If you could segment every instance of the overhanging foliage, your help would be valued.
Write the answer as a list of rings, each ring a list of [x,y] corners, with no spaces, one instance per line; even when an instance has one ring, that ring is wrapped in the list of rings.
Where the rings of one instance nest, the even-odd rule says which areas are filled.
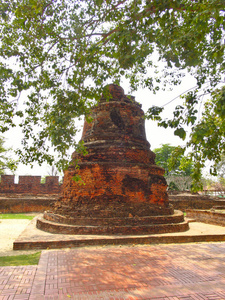
[[[200,145],[202,138],[194,129],[197,121],[195,104],[199,102],[199,92],[216,95],[215,89],[222,79],[224,71],[224,31],[225,27],[224,14],[225,0],[198,1],[188,0],[120,0],[19,0],[2,0],[0,6],[0,87],[1,101],[0,106],[1,118],[0,123],[1,131],[5,132],[17,123],[22,127],[24,135],[23,150],[18,151],[22,162],[29,163],[35,161],[52,163],[55,158],[49,154],[49,148],[53,146],[55,153],[59,153],[59,165],[63,166],[63,161],[70,146],[75,147],[76,126],[74,122],[75,118],[88,113],[89,108],[99,97],[100,92],[106,83],[119,83],[122,77],[128,79],[132,90],[136,90],[140,87],[146,87],[155,92],[169,85],[175,85],[181,82],[184,69],[196,78],[196,88],[186,95],[174,112],[174,118],[170,120],[161,119],[162,108],[156,107],[149,108],[147,118],[157,120],[160,126],[175,128],[173,132],[184,140],[186,136],[184,124],[192,126],[193,133],[189,144],[198,156],[196,162],[201,168],[206,159],[219,160],[218,152],[224,153],[224,143],[217,143],[218,150],[215,157],[210,154],[211,144],[204,149],[204,155]],[[217,114],[219,118],[224,116],[224,93],[216,103],[212,99],[212,115]],[[157,73],[157,64],[155,52],[159,61],[164,67],[162,73]],[[224,142],[224,127],[222,127],[220,135]],[[204,124],[198,122],[198,128]]]

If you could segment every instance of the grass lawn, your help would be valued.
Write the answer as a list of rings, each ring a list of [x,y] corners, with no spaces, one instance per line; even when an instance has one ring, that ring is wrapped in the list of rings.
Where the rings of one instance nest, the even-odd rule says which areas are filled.
[[[32,220],[34,217],[34,215],[22,214],[0,214],[0,219],[27,219]]]
[[[36,265],[38,264],[41,253],[42,252],[37,252],[37,253],[25,255],[11,256],[4,256],[0,257],[0,266],[13,266],[30,265]]]

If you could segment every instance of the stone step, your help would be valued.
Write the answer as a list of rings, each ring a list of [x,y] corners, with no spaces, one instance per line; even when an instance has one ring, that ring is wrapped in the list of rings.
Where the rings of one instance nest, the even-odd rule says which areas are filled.
[[[84,226],[80,225],[74,225],[62,224],[47,220],[41,217],[37,219],[37,228],[51,233],[65,234],[84,235],[126,235],[154,234],[165,233],[180,232],[187,231],[189,228],[188,222],[184,221],[179,223],[156,224],[146,225],[138,225],[134,226],[128,225],[119,226],[115,225],[102,226],[98,225],[99,226],[88,225]]]
[[[107,217],[103,218],[103,217],[99,218],[77,217],[73,217],[47,212],[44,213],[44,219],[54,222],[62,224],[75,225],[84,226],[88,225],[89,226],[107,226],[114,225],[121,226],[128,225],[132,226],[145,225],[168,224],[169,223],[180,223],[184,221],[184,216],[181,211],[175,210],[173,215],[168,215],[149,216],[141,217],[136,216],[132,217],[111,217],[107,218]]]

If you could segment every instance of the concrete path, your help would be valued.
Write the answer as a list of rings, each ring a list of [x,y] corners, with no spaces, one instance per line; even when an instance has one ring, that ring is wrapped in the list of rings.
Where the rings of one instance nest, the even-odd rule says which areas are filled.
[[[0,267],[0,300],[25,299],[35,300],[56,299],[89,299],[122,300],[126,299],[173,300],[217,300],[225,299],[225,242],[220,243],[184,244],[158,245],[111,246],[101,247],[90,247],[43,251],[38,266],[12,267]]]

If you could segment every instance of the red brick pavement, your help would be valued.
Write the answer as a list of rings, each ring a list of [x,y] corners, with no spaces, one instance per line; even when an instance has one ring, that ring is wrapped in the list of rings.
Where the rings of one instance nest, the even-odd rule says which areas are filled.
[[[37,269],[33,266],[23,267],[0,267],[0,300],[23,299],[39,300],[52,299],[77,299],[134,300],[138,299],[161,300],[217,300],[225,299],[225,243],[206,244],[141,245],[132,247],[127,246],[78,248],[59,250],[43,250]]]
[[[11,266],[13,267],[0,267],[0,300],[4,300],[19,299],[24,300],[29,299],[33,282],[35,274],[36,274],[37,266],[23,266],[17,267]]]

